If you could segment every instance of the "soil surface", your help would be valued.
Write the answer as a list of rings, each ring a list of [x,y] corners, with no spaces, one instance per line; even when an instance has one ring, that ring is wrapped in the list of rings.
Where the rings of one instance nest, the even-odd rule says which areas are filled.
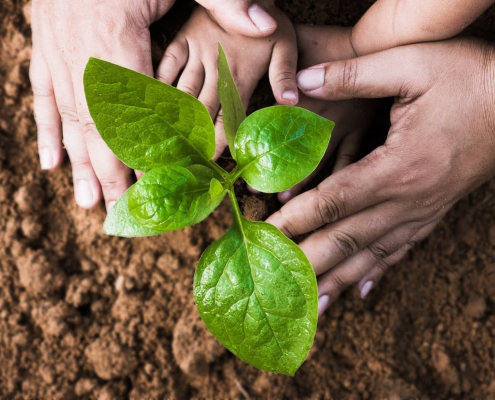
[[[103,207],[87,212],[75,206],[69,163],[53,173],[41,172],[38,162],[36,136],[28,74],[31,51],[29,0],[1,0],[0,13],[0,398],[134,398],[338,398],[495,398],[495,180],[481,187],[455,207],[429,238],[410,253],[406,259],[390,271],[364,302],[355,290],[348,291],[321,319],[311,354],[294,378],[260,372],[232,356],[207,332],[193,304],[192,287],[194,269],[201,252],[227,229],[231,220],[228,204],[224,204],[206,221],[193,228],[152,238],[125,239],[106,237],[101,231],[105,213]],[[290,17],[297,23],[352,25],[373,1],[346,1],[288,0],[285,7]],[[242,204],[252,218],[265,219],[275,200],[244,193]],[[186,18],[191,6],[182,4],[169,17],[168,32],[153,28],[155,42],[162,45]],[[470,29],[472,33],[495,38],[495,13],[492,8]],[[265,85],[256,101],[266,103],[272,101]],[[158,60],[161,49],[153,53]]]

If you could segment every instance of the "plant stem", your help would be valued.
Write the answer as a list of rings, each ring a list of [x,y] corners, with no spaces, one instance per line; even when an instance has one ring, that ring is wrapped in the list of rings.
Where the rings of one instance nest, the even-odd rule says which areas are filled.
[[[224,180],[231,187],[234,181],[233,179],[232,181],[231,175],[221,167],[215,162],[211,160],[208,161],[210,167],[216,171]]]
[[[237,224],[240,229],[242,230],[242,221],[243,217],[238,203],[236,197],[235,193],[233,188],[229,190],[228,189],[229,198],[231,203],[234,216],[234,224]]]

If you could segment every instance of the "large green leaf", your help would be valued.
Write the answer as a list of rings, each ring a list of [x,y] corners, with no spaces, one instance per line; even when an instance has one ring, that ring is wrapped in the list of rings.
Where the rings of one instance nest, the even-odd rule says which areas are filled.
[[[139,73],[102,60],[91,58],[86,67],[84,75],[84,84],[87,101],[91,115],[101,136],[118,158],[131,168],[146,172],[155,167],[167,165],[177,165],[186,166],[195,163],[205,164],[213,157],[215,150],[215,135],[213,123],[207,110],[202,103],[193,97],[171,86]]]
[[[115,236],[128,237],[135,237],[159,235],[163,232],[155,230],[151,230],[142,226],[134,219],[129,210],[128,203],[129,195],[133,187],[132,185],[112,207],[109,211],[105,220],[103,228],[104,233]]]
[[[244,361],[263,370],[292,376],[305,359],[312,345],[317,325],[317,287],[315,274],[309,262],[299,247],[272,225],[261,222],[250,222],[237,214],[237,223],[220,239],[212,244],[203,254],[199,262],[194,279],[194,297],[200,314],[208,329],[229,350]]]
[[[230,151],[233,158],[236,159],[236,154],[234,144],[235,137],[239,126],[246,117],[246,113],[234,80],[230,70],[226,55],[220,43],[218,45],[218,92],[220,101],[222,108],[222,112],[224,129]]]
[[[315,170],[327,149],[334,123],[314,113],[298,107],[280,106],[272,106],[255,112],[245,119],[239,128],[236,136],[235,143],[239,175],[243,177],[249,185],[258,190],[269,193],[280,192],[286,190],[303,180]]]
[[[199,222],[208,216],[219,205],[226,193],[227,190],[210,192],[212,179],[218,178],[215,172],[209,168],[202,165],[196,165],[186,168],[177,166],[159,167],[148,172],[135,184],[129,198],[129,209],[131,214],[139,224],[149,229],[162,231],[171,231],[181,229]]]

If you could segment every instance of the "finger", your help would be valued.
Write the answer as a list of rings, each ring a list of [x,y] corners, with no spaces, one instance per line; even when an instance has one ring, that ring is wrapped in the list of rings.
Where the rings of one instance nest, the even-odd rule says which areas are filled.
[[[300,183],[287,190],[283,192],[278,193],[277,197],[280,202],[284,204],[292,199],[302,192],[305,187],[309,184],[322,169],[326,164],[326,163],[333,152],[336,146],[337,140],[330,144],[330,145],[321,161],[318,166],[313,173],[312,173]]]
[[[192,96],[197,98],[203,86],[205,77],[205,73],[203,64],[199,60],[195,58],[190,57],[188,62],[181,75],[178,82],[177,87],[180,90],[191,95]]]
[[[421,67],[425,64],[417,60],[421,56],[414,45],[392,49],[370,55],[342,61],[320,64],[301,71],[297,74],[297,82],[300,89],[309,97],[331,100],[341,100],[353,98],[376,98],[398,96],[405,98],[417,97],[424,89],[430,80],[429,70]]]
[[[216,153],[213,159],[216,160],[222,153],[227,146],[227,140],[225,134],[223,120],[223,112],[221,108],[217,114],[215,122],[216,142]],[[257,82],[244,82],[236,82],[240,97],[245,109],[246,109],[249,104],[250,99],[256,87]]]
[[[362,132],[353,132],[353,133],[344,137],[341,142],[337,150],[335,162],[332,172],[332,175],[336,173],[347,166],[356,162],[359,158],[359,153],[362,142],[364,135]]]
[[[134,181],[133,171],[126,166],[114,155],[97,130],[87,105],[82,80],[84,65],[75,65],[72,70],[75,96],[77,100],[78,114],[91,164],[98,179],[105,202],[108,210],[117,201]],[[153,71],[151,59],[151,45],[148,29],[128,33],[136,40],[130,43],[126,41],[118,45],[115,52],[112,56],[112,62],[149,76],[153,76]]]
[[[215,129],[216,151],[213,160],[217,160],[221,155],[227,146],[228,145],[225,133],[223,119],[223,111],[224,110],[220,109],[217,114],[215,121]]]
[[[80,121],[84,134],[84,138],[88,151],[92,166],[100,184],[107,210],[113,205],[133,183],[132,175],[132,171],[119,160],[113,153],[101,137],[89,113],[81,109],[79,112]]]
[[[274,96],[277,103],[285,105],[296,105],[298,102],[298,90],[296,81],[297,59],[297,51],[295,35],[291,35],[295,37],[281,39],[275,44],[269,70],[269,78]]]
[[[401,226],[385,235],[370,246],[345,260],[338,265],[321,276],[318,281],[319,303],[319,315],[334,301],[338,298],[343,291],[353,284],[359,281],[376,266],[378,265],[385,270],[391,265],[396,262],[411,249],[416,241],[415,239],[421,229],[417,223],[411,223]],[[377,254],[376,249],[384,249]],[[368,292],[371,288],[367,287]]]
[[[52,76],[58,77],[53,82],[57,106],[62,122],[63,142],[71,162],[74,187],[74,191],[76,203],[81,207],[86,209],[90,209],[96,206],[101,199],[101,189],[97,178],[93,170],[85,142],[76,107],[72,78],[63,61],[54,57],[50,62],[49,68]]]
[[[410,223],[414,221],[412,216],[405,215],[401,207],[394,202],[385,202],[374,207],[371,207],[331,224],[327,225],[313,233],[300,243],[300,248],[305,252],[317,275],[322,274],[352,256],[369,247],[369,251],[378,258],[384,258],[396,250],[390,246],[380,246],[378,240],[405,223]]]
[[[357,163],[351,165],[326,179],[314,189],[305,192],[290,201],[266,220],[283,231],[288,237],[292,237],[314,231],[322,226],[344,218],[364,209],[383,202],[391,197],[393,188],[390,188],[390,182],[394,182],[396,171],[390,164],[395,162],[391,154],[387,153],[386,146],[382,146]]]
[[[379,262],[371,268],[371,270],[358,282],[357,286],[363,299],[366,297],[372,288],[376,287],[378,282],[389,268],[391,266],[395,264],[405,257],[408,251],[415,246],[415,244],[425,239],[435,227],[437,223],[433,223],[426,226],[419,231],[400,249],[382,262]]]
[[[227,31],[240,34],[245,36],[256,37],[264,37],[270,35],[276,30],[277,26],[276,22],[267,11],[255,2],[251,0],[233,1],[220,2],[217,0],[195,0],[208,10],[210,14],[221,27]]]
[[[227,144],[226,138],[223,130],[217,130],[217,123],[222,125],[223,128],[223,122],[220,109],[220,101],[218,95],[217,83],[218,81],[218,73],[216,69],[216,64],[213,67],[206,70],[205,73],[206,74],[205,78],[204,85],[198,98],[204,105],[207,109],[213,121],[217,118],[215,129],[216,135],[216,151],[213,160],[216,160],[223,152]],[[217,117],[219,113],[221,117]]]
[[[30,78],[33,91],[34,105],[34,111],[38,133],[38,145],[41,168],[45,170],[49,170],[58,167],[61,163],[63,158],[62,139],[62,129],[60,115],[57,108],[51,74],[42,54],[34,48],[30,69]]]
[[[207,109],[213,121],[217,115],[219,111],[220,105],[218,94],[217,84],[218,80],[218,73],[216,69],[216,64],[213,67],[206,70],[205,75],[204,84],[198,97],[198,101],[199,99]]]
[[[172,85],[177,78],[181,69],[186,65],[188,57],[188,47],[186,39],[181,36],[180,38],[176,38],[167,48],[163,57],[156,71],[155,78],[167,84]]]

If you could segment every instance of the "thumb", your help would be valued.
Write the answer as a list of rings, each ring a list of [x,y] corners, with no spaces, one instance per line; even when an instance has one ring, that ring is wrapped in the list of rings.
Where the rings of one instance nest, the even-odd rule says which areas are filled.
[[[354,98],[374,98],[391,97],[412,98],[418,96],[423,90],[424,82],[429,80],[424,78],[429,72],[420,53],[416,50],[416,46],[405,46],[361,57],[340,61],[319,64],[299,72],[297,76],[297,82],[299,87],[304,94],[310,97],[326,100],[342,100]]]
[[[251,37],[263,37],[271,35],[277,29],[277,23],[273,17],[262,7],[252,0],[231,1],[205,0],[197,0],[195,1],[204,7],[221,27],[227,31]]]

